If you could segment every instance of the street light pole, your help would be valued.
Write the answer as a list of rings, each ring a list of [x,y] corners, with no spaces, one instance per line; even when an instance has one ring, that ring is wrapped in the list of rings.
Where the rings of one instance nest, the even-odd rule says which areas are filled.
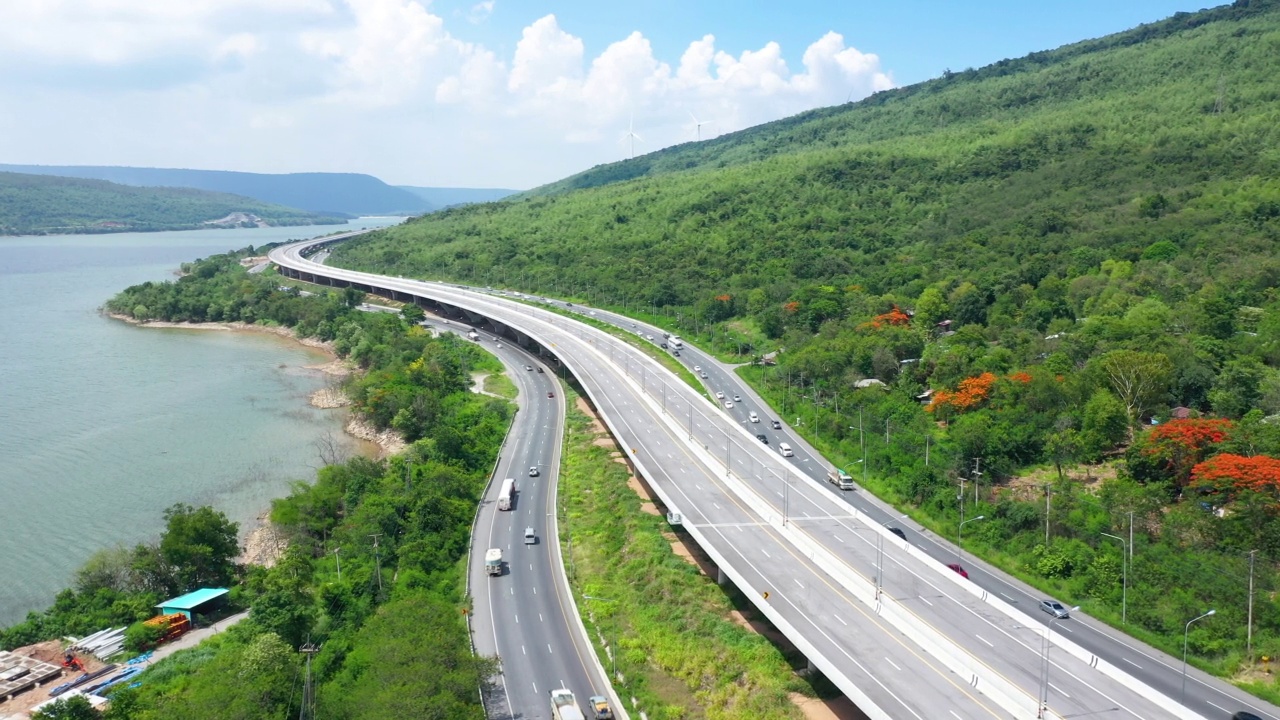
[[[1122,624],[1127,624],[1127,572],[1128,566],[1126,561],[1127,549],[1127,542],[1122,538],[1112,534],[1103,532],[1101,535],[1114,539],[1120,542],[1122,546]]]
[[[982,520],[986,517],[983,514],[967,520],[962,520],[958,526],[957,543],[957,565],[960,561],[962,556],[962,547],[961,543],[962,533],[962,529],[964,525],[970,522]]]
[[[1216,609],[1211,609],[1203,614],[1194,618],[1187,623],[1184,632],[1184,647],[1182,669],[1182,678],[1180,698],[1180,704],[1185,705],[1185,697],[1186,675],[1188,648],[1188,638],[1190,625],[1199,620],[1216,614]]]
[[[1050,663],[1048,654],[1052,644],[1053,623],[1069,616],[1070,612],[1079,611],[1079,606],[1075,606],[1068,609],[1068,616],[1056,616],[1048,622],[1042,659],[1042,675],[1041,700],[1037,718],[1043,720],[1047,715],[1050,684],[1049,679]]]

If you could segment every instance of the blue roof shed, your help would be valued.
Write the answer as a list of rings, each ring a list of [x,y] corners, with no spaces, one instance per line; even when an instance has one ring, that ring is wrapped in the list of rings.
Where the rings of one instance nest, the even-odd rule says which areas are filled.
[[[222,588],[203,588],[187,594],[168,600],[156,605],[164,615],[181,613],[191,620],[193,613],[203,613],[214,606],[215,602],[220,600],[229,593],[228,589]]]

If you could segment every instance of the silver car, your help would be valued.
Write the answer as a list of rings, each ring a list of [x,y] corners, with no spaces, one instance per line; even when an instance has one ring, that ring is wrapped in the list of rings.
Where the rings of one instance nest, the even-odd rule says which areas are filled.
[[[1069,609],[1059,602],[1052,600],[1046,599],[1041,601],[1040,606],[1041,610],[1058,618],[1069,618]]]

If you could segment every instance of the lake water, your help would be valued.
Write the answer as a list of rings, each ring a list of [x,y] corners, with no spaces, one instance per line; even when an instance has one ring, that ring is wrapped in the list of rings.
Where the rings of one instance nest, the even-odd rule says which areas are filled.
[[[342,432],[343,411],[314,410],[306,403],[311,392],[326,385],[326,379],[308,366],[326,362],[325,355],[287,339],[265,334],[140,328],[99,315],[98,307],[119,290],[147,280],[169,280],[180,263],[233,249],[332,232],[338,227],[309,227],[5,238],[0,236],[0,628],[22,619],[29,610],[45,608],[95,549],[156,539],[163,528],[162,511],[176,502],[213,505],[247,529],[272,498],[286,494],[291,480],[312,480],[320,461],[316,443],[329,436],[355,448]],[[397,218],[364,218],[350,222],[353,228],[392,224]]]

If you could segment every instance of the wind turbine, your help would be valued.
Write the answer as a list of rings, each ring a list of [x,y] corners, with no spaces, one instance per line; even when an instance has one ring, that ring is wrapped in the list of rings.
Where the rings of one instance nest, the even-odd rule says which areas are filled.
[[[697,141],[700,141],[700,129],[702,125],[707,124],[711,124],[712,121],[699,121],[695,115],[691,111],[689,113],[695,125],[696,135]]]
[[[638,134],[634,133],[634,116],[632,115],[629,125],[628,132],[622,137],[620,141],[625,140],[630,140],[630,158],[634,158],[634,142],[637,140],[644,141]]]

